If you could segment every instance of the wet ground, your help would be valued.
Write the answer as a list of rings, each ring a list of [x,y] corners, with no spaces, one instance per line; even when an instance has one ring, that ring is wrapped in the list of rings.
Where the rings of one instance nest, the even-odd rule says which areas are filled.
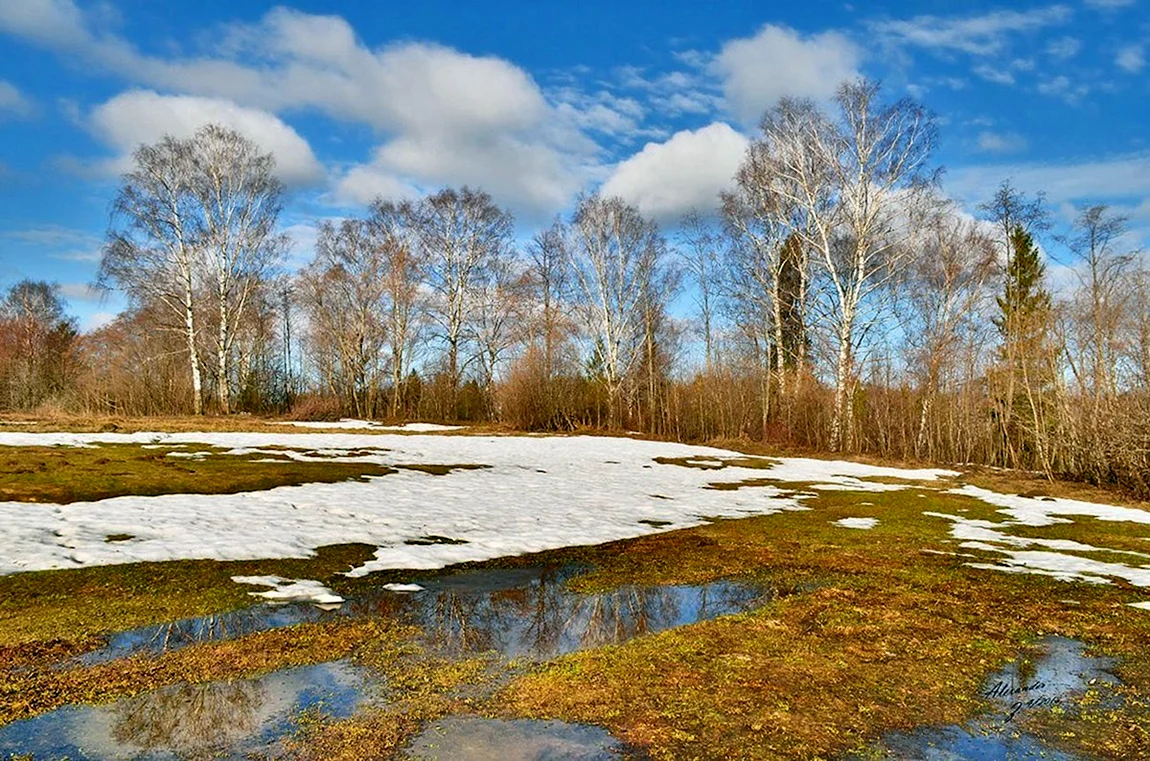
[[[1038,643],[1038,658],[1013,663],[991,677],[984,686],[982,694],[995,707],[993,712],[966,726],[924,727],[909,733],[891,734],[866,758],[907,759],[924,761],[1079,761],[1079,757],[1054,749],[1020,728],[1030,713],[1068,708],[1070,698],[1102,684],[1115,684],[1119,681],[1108,671],[1116,665],[1110,659],[1087,656],[1081,642],[1060,637],[1049,637]]]
[[[695,586],[624,586],[609,592],[584,594],[571,591],[565,582],[588,569],[571,565],[543,568],[466,571],[420,582],[420,591],[398,592],[381,589],[327,611],[310,604],[260,605],[228,613],[138,629],[111,637],[106,647],[80,657],[82,664],[103,663],[141,653],[159,654],[200,642],[224,640],[274,628],[338,617],[384,616],[419,626],[429,650],[452,657],[494,652],[511,659],[544,660],[581,649],[624,642],[634,637],[761,606],[779,594],[771,588],[743,582],[721,581]],[[0,758],[11,753],[85,761],[112,759],[241,758],[252,752],[274,755],[278,741],[294,733],[299,715],[307,713],[317,717],[346,718],[365,705],[381,701],[385,686],[378,675],[342,660],[313,666],[284,669],[256,679],[200,684],[178,684],[102,706],[69,706],[0,728]],[[450,718],[428,728],[416,741],[412,751],[425,758],[617,758],[618,743],[602,729],[551,722],[494,722],[472,718]]]

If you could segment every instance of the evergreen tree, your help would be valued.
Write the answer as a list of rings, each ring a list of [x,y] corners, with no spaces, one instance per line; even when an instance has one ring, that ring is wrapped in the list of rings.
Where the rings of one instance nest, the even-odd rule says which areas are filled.
[[[993,320],[1003,338],[1003,351],[1008,356],[1016,351],[1025,356],[1034,354],[1042,345],[1051,306],[1051,298],[1044,286],[1045,266],[1031,235],[1020,225],[1016,225],[1010,235],[1004,292],[997,298],[1000,314]]]

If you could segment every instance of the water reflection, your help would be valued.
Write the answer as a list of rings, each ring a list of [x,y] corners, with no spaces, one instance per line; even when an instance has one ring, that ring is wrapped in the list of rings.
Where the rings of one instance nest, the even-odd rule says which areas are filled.
[[[104,662],[140,653],[158,654],[195,643],[222,640],[268,629],[336,617],[386,617],[420,627],[427,648],[450,657],[494,651],[511,658],[547,659],[575,650],[619,643],[640,635],[757,607],[776,597],[778,591],[746,583],[724,581],[695,586],[624,586],[609,592],[582,594],[571,591],[566,582],[587,568],[569,565],[539,568],[466,571],[420,582],[421,591],[406,593],[378,589],[351,599],[336,611],[324,612],[308,604],[260,605],[234,612],[138,629],[112,637],[105,649],[83,656],[84,663]],[[75,761],[188,758],[242,758],[253,752],[273,753],[279,740],[291,732],[299,713],[315,706],[324,716],[345,717],[377,693],[377,678],[342,661],[314,666],[285,669],[258,679],[202,684],[177,684],[104,706],[64,708],[0,728],[0,758],[10,752],[31,753],[38,758],[68,758]],[[610,746],[608,734],[595,728],[552,727],[541,736],[536,725],[513,723],[527,745],[545,748],[583,738],[593,759]],[[490,731],[490,725],[465,727],[463,738]]]
[[[334,718],[348,717],[365,701],[373,698],[376,688],[366,673],[343,660],[330,663],[284,669],[257,679],[197,684],[177,684],[103,706],[66,707],[34,718],[15,722],[0,728],[0,758],[10,753],[29,754],[38,759],[68,758],[72,761],[105,761],[169,759],[245,758],[249,753],[274,748],[276,741],[292,732],[299,714],[309,710]]]
[[[1111,659],[1086,656],[1082,642],[1061,637],[1049,637],[1039,643],[1043,652],[1038,660],[1029,664],[1014,662],[989,678],[981,694],[996,706],[997,712],[964,726],[926,727],[907,733],[893,733],[883,738],[882,747],[864,758],[904,759],[911,758],[926,761],[1073,761],[1078,757],[1043,745],[1040,739],[1019,730],[1019,722],[1031,711],[1048,711],[1055,707],[1068,708],[1072,696],[1100,683],[1117,684],[1119,680],[1108,671],[1116,663]]]
[[[773,599],[774,591],[745,583],[723,581],[694,586],[651,586],[625,585],[609,592],[584,594],[569,591],[566,581],[585,570],[571,565],[541,569],[466,572],[424,583],[425,590],[401,601],[394,615],[421,627],[431,645],[450,654],[496,651],[510,657],[551,658],[571,651],[624,642],[634,637],[757,607]]]
[[[554,721],[520,720],[500,720],[453,716],[431,724],[411,743],[406,752],[406,757],[431,761],[455,761],[461,759],[472,761],[545,761],[555,759],[571,761],[618,761],[624,751],[623,746],[605,730],[597,727]]]
[[[566,581],[588,569],[574,565],[533,568],[466,571],[420,582],[424,589],[410,594],[380,589],[353,597],[336,610],[324,611],[303,603],[274,606],[263,604],[246,609],[138,629],[113,636],[105,648],[80,656],[83,664],[104,662],[142,652],[157,654],[200,642],[224,640],[269,629],[342,617],[382,616],[421,626],[430,645],[449,654],[495,651],[514,657],[547,658],[575,650],[623,642],[635,636],[751,609],[772,600],[778,590],[741,582],[723,581],[694,586],[660,586],[626,585],[607,593],[581,594],[568,590]]]

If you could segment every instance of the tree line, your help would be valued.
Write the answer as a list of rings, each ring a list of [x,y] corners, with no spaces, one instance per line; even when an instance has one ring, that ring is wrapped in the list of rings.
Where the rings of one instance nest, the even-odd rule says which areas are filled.
[[[1149,492],[1150,277],[1126,237],[1126,220],[1103,205],[1080,208],[1068,234],[1056,234],[1043,196],[1029,197],[1006,182],[971,215],[942,196],[934,156],[938,135],[934,116],[912,99],[886,100],[876,83],[845,82],[831,108],[804,99],[782,99],[766,113],[717,215],[693,212],[664,229],[622,199],[584,193],[572,210],[526,240],[517,238],[514,217],[479,188],[448,188],[411,201],[376,200],[357,217],[319,224],[313,258],[295,274],[283,267],[290,241],[277,230],[285,192],[274,174],[274,160],[240,134],[218,126],[139,148],[117,195],[98,280],[126,294],[130,307],[111,324],[81,336],[51,284],[25,282],[14,287],[0,306],[0,401],[11,410],[50,404],[79,411],[118,414],[271,412],[311,418],[340,416],[502,422],[522,429],[569,430],[587,426],[634,430],[684,440],[749,439],[836,451],[1038,470]],[[1057,243],[1073,257],[1052,284],[1044,251]],[[694,301],[690,318],[678,316],[686,299]]]

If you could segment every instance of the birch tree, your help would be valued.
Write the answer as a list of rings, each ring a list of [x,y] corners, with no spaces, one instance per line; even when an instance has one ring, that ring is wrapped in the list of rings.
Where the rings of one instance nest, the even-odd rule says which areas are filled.
[[[834,401],[830,439],[832,450],[850,448],[851,444],[856,357],[860,341],[882,310],[863,310],[869,299],[880,297],[912,251],[906,244],[913,228],[917,193],[933,179],[928,166],[938,137],[933,118],[921,105],[907,98],[890,104],[881,103],[879,85],[862,80],[843,84],[836,95],[837,117],[832,119],[811,102],[783,99],[762,121],[762,137],[772,185],[784,206],[796,211],[792,229],[817,259],[824,282],[825,313],[837,355],[834,361]]]
[[[284,190],[283,184],[274,175],[275,158],[237,131],[214,125],[206,125],[191,138],[191,192],[197,208],[198,238],[213,288],[216,322],[215,343],[218,405],[224,415],[230,411],[229,391],[231,379],[229,363],[236,337],[236,331],[261,283],[280,260],[286,248],[286,239],[276,231]]]
[[[457,391],[463,370],[474,356],[460,356],[467,337],[468,321],[479,286],[491,270],[492,262],[506,255],[510,248],[513,225],[512,215],[497,206],[487,193],[465,187],[460,190],[446,189],[421,201],[417,208],[418,232],[427,260],[427,283],[433,296],[429,304],[429,313],[446,347],[447,370],[452,391]]]
[[[610,426],[622,426],[622,391],[625,380],[643,354],[645,317],[649,311],[644,309],[643,298],[648,295],[665,246],[655,224],[644,218],[636,208],[615,197],[608,198],[593,195],[580,198],[572,219],[573,237],[571,255],[571,268],[585,324],[598,352],[608,399]]]
[[[349,402],[358,416],[373,415],[387,333],[387,261],[369,223],[358,219],[345,219],[337,226],[327,221],[319,226],[315,257],[299,277],[299,290],[308,315],[313,347],[321,357],[321,364],[330,387]]]
[[[723,237],[703,217],[697,210],[692,209],[680,220],[678,240],[680,257],[695,286],[695,299],[700,321],[700,334],[703,341],[705,368],[709,375],[713,370],[715,357],[714,338],[714,315],[720,263],[719,258]]]
[[[167,136],[154,145],[139,146],[133,154],[133,169],[123,176],[121,186],[112,205],[112,223],[102,255],[98,280],[104,287],[118,287],[136,307],[159,304],[165,317],[161,329],[176,331],[182,335],[191,379],[193,412],[197,415],[203,414],[202,372],[198,345],[197,272],[201,246],[197,205],[191,189],[194,176],[193,142]]]

